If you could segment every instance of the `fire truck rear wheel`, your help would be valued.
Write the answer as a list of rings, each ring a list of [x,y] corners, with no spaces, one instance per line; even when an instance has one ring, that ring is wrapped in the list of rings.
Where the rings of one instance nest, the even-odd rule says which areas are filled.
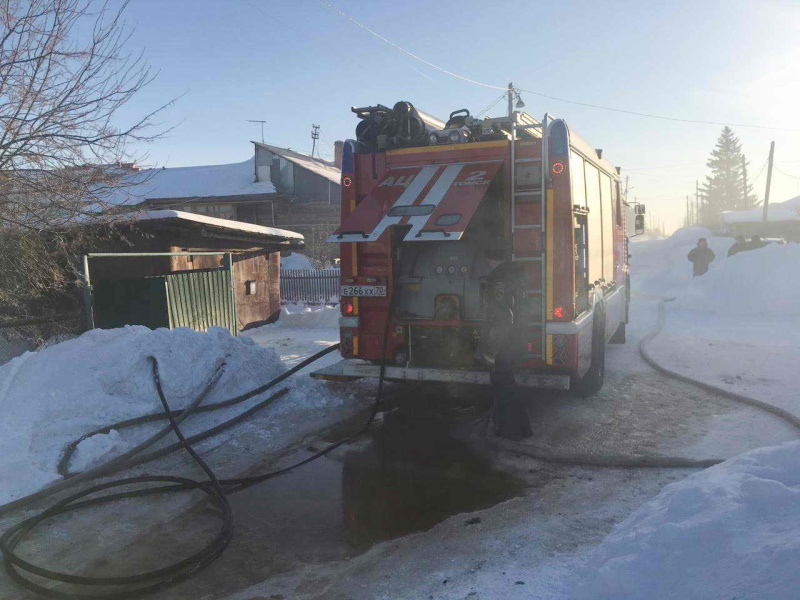
[[[602,387],[604,382],[605,368],[605,353],[606,349],[605,336],[605,314],[601,311],[597,311],[594,320],[592,342],[592,356],[589,369],[584,376],[580,378],[573,376],[570,387],[570,393],[579,397],[588,397],[593,395],[599,391]]]

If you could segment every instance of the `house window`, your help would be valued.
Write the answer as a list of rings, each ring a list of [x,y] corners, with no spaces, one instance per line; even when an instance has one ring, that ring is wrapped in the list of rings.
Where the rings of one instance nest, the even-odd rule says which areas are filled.
[[[252,280],[245,281],[245,295],[255,295],[257,291],[257,282]]]

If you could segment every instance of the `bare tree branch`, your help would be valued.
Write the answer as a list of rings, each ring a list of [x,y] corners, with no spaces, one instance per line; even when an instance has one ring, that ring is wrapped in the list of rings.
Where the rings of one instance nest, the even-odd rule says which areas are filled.
[[[125,124],[121,111],[155,76],[141,54],[127,50],[132,36],[122,21],[127,2],[118,10],[112,10],[107,3],[94,0],[0,0],[0,251],[5,255],[0,261],[0,306],[18,306],[29,298],[72,282],[75,276],[60,271],[70,265],[81,234],[73,231],[68,242],[54,234],[57,230],[100,213],[112,213],[114,192],[124,186],[134,164],[145,156],[135,154],[143,144],[154,141],[167,133],[155,119],[172,102],[168,102]]]

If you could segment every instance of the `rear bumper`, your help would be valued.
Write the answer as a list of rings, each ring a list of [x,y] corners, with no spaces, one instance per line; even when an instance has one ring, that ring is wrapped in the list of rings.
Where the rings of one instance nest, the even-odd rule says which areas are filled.
[[[396,381],[418,381],[464,383],[480,385],[489,385],[489,372],[484,370],[453,370],[429,368],[408,368],[393,366],[387,366],[385,376],[387,380]],[[318,379],[345,380],[369,377],[378,377],[380,373],[380,366],[356,359],[345,359],[337,363],[313,372],[311,376]],[[568,390],[570,382],[569,375],[536,373],[520,371],[516,375],[516,382],[519,387]]]

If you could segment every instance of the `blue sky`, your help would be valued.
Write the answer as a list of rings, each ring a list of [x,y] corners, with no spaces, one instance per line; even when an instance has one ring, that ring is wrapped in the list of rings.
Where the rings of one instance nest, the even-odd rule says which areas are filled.
[[[770,140],[775,140],[779,171],[774,174],[772,197],[774,202],[800,194],[800,117],[796,109],[800,95],[800,4],[791,0],[669,0],[665,2],[474,0],[456,2],[411,0],[329,0],[334,5],[397,44],[446,69],[500,87],[511,81],[521,88],[581,102],[679,118],[778,127],[797,131],[773,131],[733,126],[749,159],[753,178],[766,160]],[[331,11],[317,0],[133,0],[126,13],[127,23],[135,29],[130,48],[142,49],[159,77],[124,110],[130,118],[178,96],[182,97],[162,115],[165,125],[175,126],[168,137],[147,148],[149,164],[179,166],[233,162],[248,158],[252,151],[249,141],[260,139],[260,127],[247,119],[265,119],[265,141],[309,153],[311,123],[321,124],[322,154],[331,155],[333,140],[352,137],[356,121],[349,106],[408,100],[440,118],[463,106],[479,113],[502,92],[460,81],[402,54]],[[564,118],[631,178],[632,193],[671,228],[681,225],[686,195],[694,192],[694,181],[706,175],[705,162],[722,126],[672,122],[594,109],[523,93],[527,112],[540,117],[546,111]],[[763,198],[765,178],[763,171],[754,189]],[[502,102],[491,113],[503,112]]]

